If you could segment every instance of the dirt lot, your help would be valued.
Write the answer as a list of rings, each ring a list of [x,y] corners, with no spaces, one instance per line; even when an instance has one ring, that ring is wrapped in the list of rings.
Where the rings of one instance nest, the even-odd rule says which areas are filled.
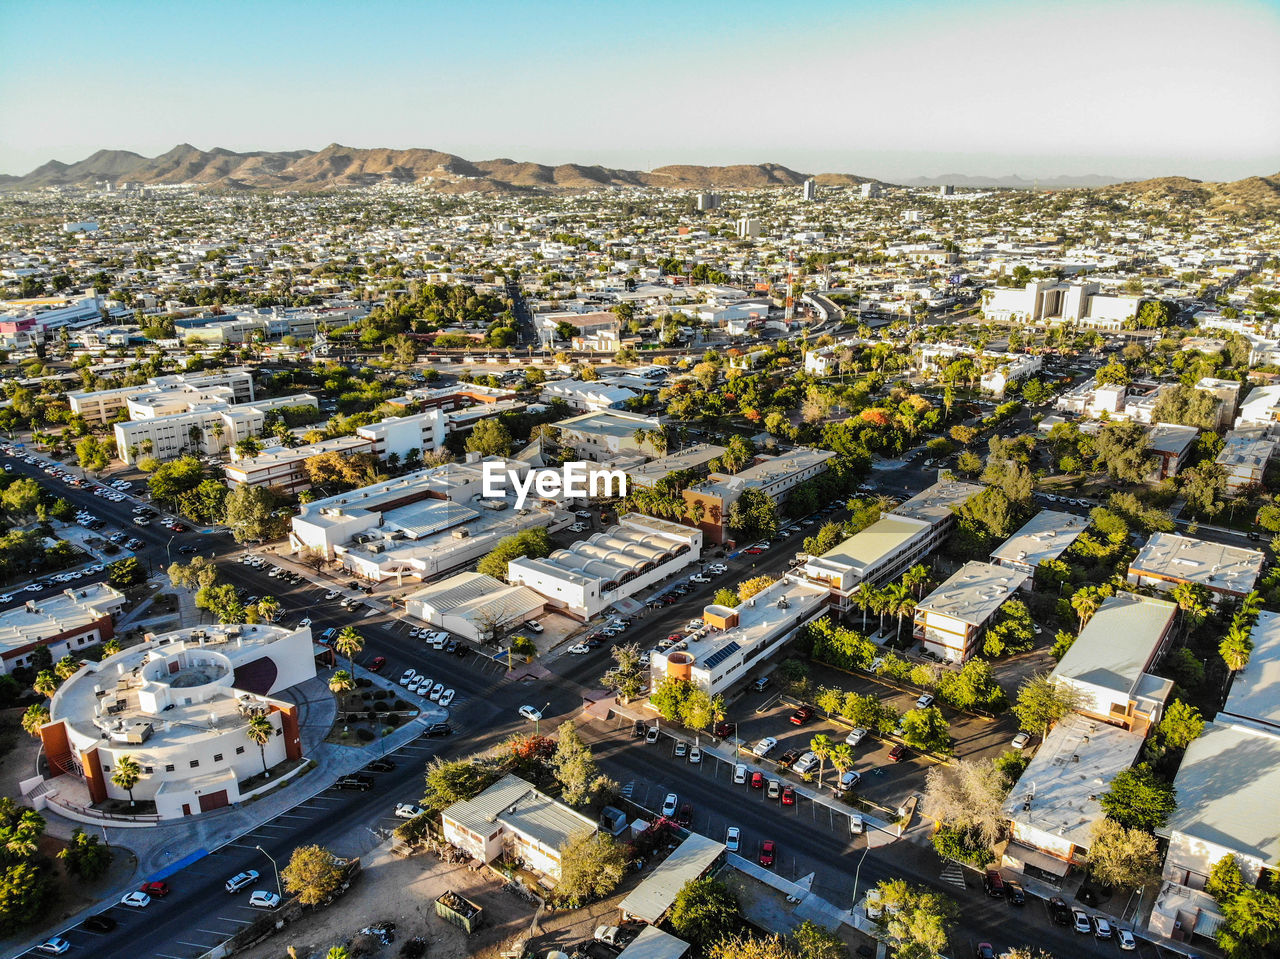
[[[545,951],[590,937],[596,925],[617,920],[617,904],[635,882],[629,880],[613,898],[579,911],[543,913],[537,935],[528,936],[535,907],[503,889],[488,871],[473,872],[467,865],[442,863],[432,855],[420,853],[406,859],[395,858],[384,845],[365,859],[365,870],[347,895],[323,913],[310,915],[301,923],[285,929],[266,942],[237,955],[246,959],[287,959],[289,946],[294,946],[299,959],[322,958],[331,946],[347,944],[363,927],[388,919],[396,924],[395,943],[362,955],[388,959],[397,955],[402,941],[415,936],[426,937],[430,959],[494,959],[517,938],[528,938],[528,948],[544,955]],[[484,909],[484,926],[471,936],[435,915],[434,899],[449,889],[464,896]]]

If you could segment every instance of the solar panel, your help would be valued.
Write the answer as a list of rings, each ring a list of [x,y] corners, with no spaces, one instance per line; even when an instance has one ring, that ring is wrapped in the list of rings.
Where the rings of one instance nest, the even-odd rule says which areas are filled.
[[[706,668],[711,669],[730,656],[740,650],[739,644],[733,641],[730,641],[708,657],[702,665]]]

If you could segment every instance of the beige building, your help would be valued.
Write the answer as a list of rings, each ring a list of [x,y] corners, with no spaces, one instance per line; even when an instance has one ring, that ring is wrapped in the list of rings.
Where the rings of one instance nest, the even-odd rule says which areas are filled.
[[[915,614],[915,634],[928,651],[948,662],[964,662],[977,651],[981,634],[998,609],[1021,587],[1026,578],[1025,573],[988,563],[970,561],[917,604]]]

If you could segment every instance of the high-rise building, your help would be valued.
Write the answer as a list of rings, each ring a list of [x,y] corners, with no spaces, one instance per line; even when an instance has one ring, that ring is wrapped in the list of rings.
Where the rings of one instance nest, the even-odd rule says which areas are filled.
[[[760,223],[758,219],[753,217],[743,216],[736,221],[736,233],[739,238],[754,238],[759,236],[760,232]]]
[[[806,201],[813,201],[817,199],[818,187],[814,179],[810,178],[805,181],[803,185],[803,199]]]
[[[939,186],[939,196],[949,196],[954,195],[955,191],[954,185],[945,184]]]
[[[864,183],[861,187],[861,194],[863,199],[879,198],[881,195],[881,189],[879,184],[875,183]]]
[[[696,198],[696,208],[700,211],[707,211],[719,209],[721,205],[721,199],[720,194],[713,192],[704,192],[698,194]]]

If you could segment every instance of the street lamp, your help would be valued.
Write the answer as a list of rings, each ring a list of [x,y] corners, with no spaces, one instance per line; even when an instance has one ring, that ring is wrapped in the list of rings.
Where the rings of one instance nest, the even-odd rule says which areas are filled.
[[[274,858],[269,855],[260,845],[254,847],[272,862],[274,872],[276,878],[277,894],[282,900],[282,890],[280,882],[279,872],[277,864]],[[855,882],[855,892],[856,890],[856,880]]]
[[[855,881],[853,889],[852,905],[856,909],[857,901],[857,894],[861,867],[870,848],[869,840],[869,836],[864,830],[864,851],[858,862],[855,872]]]
[[[538,718],[535,722],[535,735],[540,737],[540,723],[543,712],[550,706],[549,700],[538,712]]]

